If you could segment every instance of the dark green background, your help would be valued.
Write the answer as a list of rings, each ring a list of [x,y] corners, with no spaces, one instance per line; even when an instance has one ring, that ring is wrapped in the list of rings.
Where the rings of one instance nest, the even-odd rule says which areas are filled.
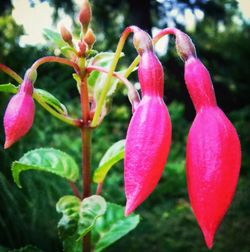
[[[213,252],[250,252],[250,175],[249,168],[250,138],[249,134],[250,124],[250,82],[249,60],[250,56],[250,24],[243,19],[238,9],[237,2],[232,0],[212,1],[199,0],[165,1],[160,2],[147,0],[140,1],[93,0],[93,28],[97,34],[103,34],[104,39],[97,39],[95,50],[114,50],[120,34],[126,25],[136,24],[150,33],[152,26],[164,28],[171,9],[177,8],[181,14],[186,8],[197,9],[204,11],[204,19],[196,23],[196,29],[190,34],[196,46],[198,55],[210,71],[219,105],[237,128],[242,143],[242,166],[239,183],[233,203],[216,235]],[[165,72],[165,100],[169,108],[173,125],[173,139],[168,163],[158,186],[154,192],[136,212],[141,215],[141,222],[137,228],[106,251],[149,251],[156,252],[167,251],[171,252],[184,251],[207,251],[201,233],[190,208],[187,194],[185,178],[185,144],[188,131],[195,114],[183,80],[183,62],[177,57],[172,38],[170,42],[171,49],[161,59]],[[74,155],[80,164],[81,145],[79,132],[60,123],[37,105],[36,119],[32,130],[20,141],[7,151],[3,150],[4,137],[1,119],[0,132],[0,245],[12,249],[21,247],[27,244],[32,244],[46,251],[61,251],[61,246],[57,235],[56,224],[60,217],[56,212],[54,206],[59,197],[70,192],[67,184],[61,179],[49,174],[34,172],[28,172],[22,176],[23,189],[21,190],[14,184],[10,172],[11,162],[17,159],[25,152],[33,148],[51,146],[62,150]],[[23,29],[17,26],[11,16],[11,5],[9,1],[0,1],[0,62],[9,66],[22,75],[37,57],[53,54],[50,48],[40,48],[29,46],[21,48],[18,42]],[[107,148],[116,141],[125,137],[127,127],[131,114],[131,109],[126,96],[121,89],[114,98],[112,110],[98,129],[94,131],[92,157],[94,169]],[[66,104],[73,115],[80,114],[77,91],[71,77],[71,69],[53,64],[39,68],[39,77],[36,85],[51,92]],[[122,161],[110,173],[104,185],[103,194],[109,201],[124,204]],[[54,17],[57,22],[57,11],[62,7],[73,16],[77,13],[77,9],[70,0],[65,1],[49,0],[50,4],[55,7]],[[136,55],[131,43],[127,43],[125,50],[126,56],[122,64],[128,64]],[[0,93],[0,118],[2,117],[10,95]],[[6,75],[0,72],[0,83],[11,81]],[[180,29],[186,29],[173,16],[173,21]],[[241,25],[234,22],[235,16],[241,21]],[[130,79],[136,81],[136,73]],[[224,31],[220,31],[220,26],[224,25]],[[118,15],[124,18],[117,19]]]

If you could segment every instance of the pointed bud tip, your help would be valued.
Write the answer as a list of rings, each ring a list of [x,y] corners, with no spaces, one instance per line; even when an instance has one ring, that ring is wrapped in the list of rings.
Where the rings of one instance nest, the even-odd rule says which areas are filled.
[[[215,232],[214,231],[210,232],[212,231],[202,231],[204,236],[205,241],[207,248],[211,250],[213,246],[214,236]]]
[[[4,149],[6,149],[10,147],[13,143],[7,140],[6,140],[4,145]]]
[[[85,28],[87,27],[90,22],[92,16],[92,12],[91,7],[88,0],[84,0],[80,11],[79,17],[79,21],[81,25]]]
[[[60,26],[60,31],[62,39],[69,44],[72,45],[72,35],[70,31],[62,24]]]

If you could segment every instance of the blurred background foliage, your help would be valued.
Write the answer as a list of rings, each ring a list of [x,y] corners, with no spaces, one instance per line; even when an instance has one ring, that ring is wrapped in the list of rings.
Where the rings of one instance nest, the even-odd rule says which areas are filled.
[[[153,27],[163,28],[169,25],[174,25],[189,33],[194,41],[199,56],[211,72],[218,103],[237,128],[241,140],[243,157],[240,180],[233,203],[217,233],[213,251],[242,252],[250,252],[250,159],[249,155],[250,149],[250,105],[249,101],[250,87],[249,61],[250,57],[250,23],[243,18],[239,10],[237,1],[233,0],[212,1],[204,0],[128,0],[124,1],[108,0],[92,0],[94,18],[92,26],[97,35],[96,50],[114,50],[120,34],[124,27],[131,24],[137,25],[151,33]],[[183,81],[183,63],[177,56],[171,38],[168,53],[160,57],[165,71],[165,100],[169,107],[173,125],[173,140],[168,163],[158,186],[154,192],[137,211],[141,216],[141,222],[137,228],[106,251],[109,251],[185,251],[200,252],[207,251],[201,233],[192,213],[188,200],[185,177],[185,144],[188,131],[195,114]],[[15,249],[30,243],[46,251],[62,251],[56,228],[60,216],[55,212],[55,203],[63,194],[72,193],[64,180],[48,174],[28,171],[22,178],[23,189],[21,190],[14,184],[10,172],[11,162],[17,159],[25,152],[33,148],[49,146],[60,149],[75,156],[79,164],[81,144],[78,132],[60,123],[37,105],[37,111],[34,125],[29,134],[7,151],[3,150],[4,137],[2,122],[0,129],[0,245],[6,248]],[[22,75],[35,59],[41,56],[53,54],[53,49],[45,47],[19,46],[19,39],[24,32],[23,28],[17,25],[11,15],[12,7],[10,0],[0,1],[0,62],[9,66]],[[131,114],[131,108],[122,88],[114,97],[112,110],[101,125],[93,134],[93,149],[92,153],[93,169],[97,166],[106,149],[113,143],[125,137],[127,127]],[[79,113],[78,94],[71,76],[72,72],[67,68],[53,64],[49,64],[39,69],[39,77],[36,85],[51,92],[66,104],[73,116]],[[123,179],[123,166],[121,161],[110,173],[104,184],[103,194],[109,201],[124,204]],[[54,9],[54,21],[58,21],[58,10],[64,10],[74,16],[78,11],[72,0],[47,0]],[[187,9],[194,13],[200,12],[202,18],[196,15],[196,20],[191,28],[179,16],[184,16]],[[125,49],[126,57],[122,64],[128,63],[137,55],[130,42]],[[10,95],[0,93],[0,119],[2,117]],[[11,80],[5,75],[0,72],[0,83],[7,83]],[[136,73],[131,79],[136,82]]]

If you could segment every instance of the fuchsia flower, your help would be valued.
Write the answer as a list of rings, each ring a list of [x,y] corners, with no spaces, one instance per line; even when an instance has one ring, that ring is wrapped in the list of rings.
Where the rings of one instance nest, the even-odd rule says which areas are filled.
[[[25,78],[23,82],[20,86],[18,93],[12,97],[9,103],[5,112],[4,118],[4,122],[5,138],[6,136],[4,148],[8,148],[17,141],[28,132],[31,127],[33,123],[35,108],[34,102],[32,96],[33,90],[32,81],[27,78]]]
[[[156,186],[162,174],[169,152],[171,140],[171,123],[168,111],[163,99],[163,91],[164,79],[162,66],[151,48],[144,50],[139,50],[141,57],[138,72],[142,93],[142,99],[140,102],[133,115],[128,128],[125,146],[125,169],[124,178],[125,182],[126,206],[125,215],[129,215],[136,208],[149,196]]]
[[[201,228],[208,248],[212,248],[215,233],[225,214],[230,205],[236,189],[240,169],[241,159],[241,151],[239,139],[236,131],[232,124],[217,105],[212,84],[209,73],[199,59],[191,56],[185,61],[185,81],[190,95],[195,107],[197,113],[188,135],[186,156],[187,160],[187,179],[189,198],[196,218]]]

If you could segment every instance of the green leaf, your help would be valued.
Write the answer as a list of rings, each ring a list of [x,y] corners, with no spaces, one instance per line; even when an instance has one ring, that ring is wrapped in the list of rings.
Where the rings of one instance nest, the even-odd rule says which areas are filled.
[[[66,107],[55,97],[52,94],[45,90],[41,89],[35,89],[36,96],[37,94],[41,100],[45,102],[53,108],[59,113],[64,114],[62,115],[67,115],[68,113]]]
[[[75,234],[77,229],[79,218],[80,203],[81,203],[80,199],[74,196],[68,195],[61,197],[60,199],[57,203],[56,205],[56,209],[58,213],[62,213],[63,215],[58,224],[58,227],[59,233],[62,239],[72,236]]]
[[[9,83],[7,84],[1,84],[0,87],[0,92],[15,93],[13,94],[17,93],[18,89],[18,87],[13,84]]]
[[[124,152],[125,140],[120,140],[111,146],[106,152],[102,158],[97,169],[95,171],[93,179],[95,183],[102,183],[104,180],[108,172],[112,167],[116,163],[124,158]]]
[[[107,206],[106,202],[103,197],[102,197],[98,195],[94,195],[92,196],[84,199],[81,203],[79,215],[78,231],[77,231],[79,239],[84,236],[90,231],[92,230],[98,218],[103,215],[106,211]]]
[[[50,41],[56,45],[57,45],[57,47],[61,49],[62,48],[66,46],[68,46],[68,44],[62,39],[61,35],[57,32],[55,32],[49,29],[45,28],[43,31],[44,36]]]
[[[118,240],[132,230],[138,225],[140,219],[139,215],[131,214],[127,217],[124,216],[124,207],[112,203],[108,203],[106,214],[99,218],[97,221],[92,233],[92,237],[93,243],[95,247],[95,252],[99,252]]]
[[[58,224],[59,234],[63,240],[69,239],[73,239],[78,240],[80,239],[93,229],[97,219],[105,213],[107,205],[103,197],[96,195],[94,195],[84,199],[82,202],[77,197],[73,196],[65,196],[61,198],[58,202],[56,206],[57,212],[62,213],[63,215]]]
[[[21,189],[20,180],[20,173],[24,171],[31,170],[36,170],[49,172],[57,175],[67,179],[71,181],[76,181],[79,177],[79,170],[77,165],[73,158],[67,154],[59,150],[51,148],[39,148],[41,149],[36,149],[26,153],[22,158],[17,161],[13,162],[12,167],[12,174],[15,182]]]

